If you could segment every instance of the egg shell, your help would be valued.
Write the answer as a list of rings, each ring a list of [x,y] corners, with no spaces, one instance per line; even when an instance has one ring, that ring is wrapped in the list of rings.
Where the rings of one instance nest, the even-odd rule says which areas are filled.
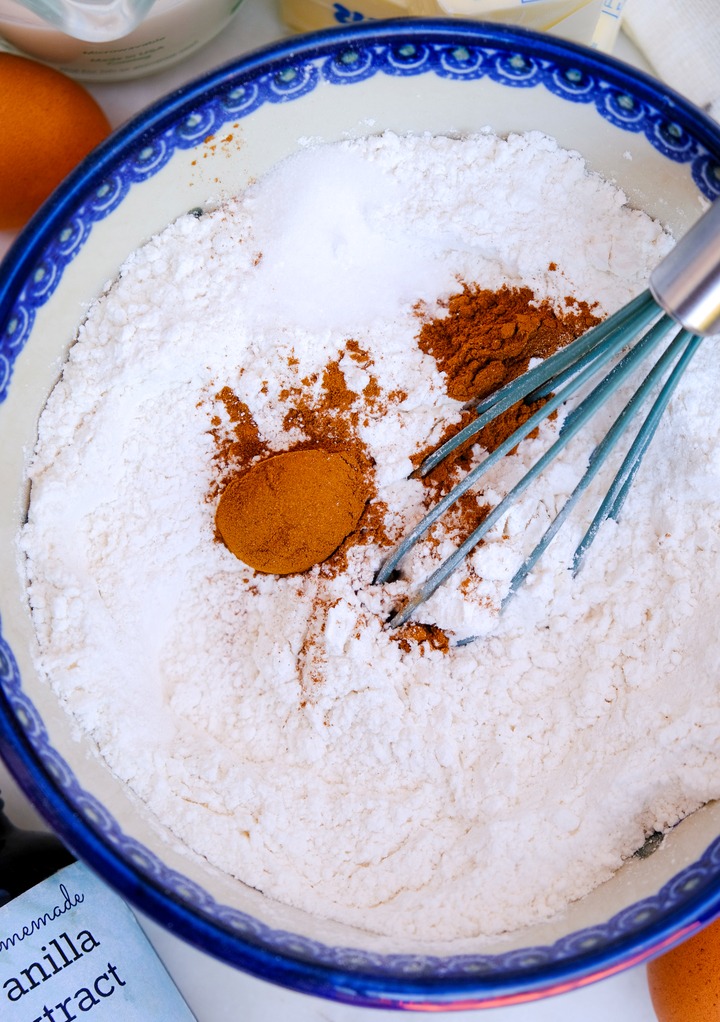
[[[652,1003],[659,1022],[718,1022],[720,1018],[720,917],[686,941],[649,963],[647,967],[648,986]]]
[[[65,177],[110,131],[110,125],[103,111],[87,90],[65,75],[41,63],[9,53],[0,53],[0,123],[2,127],[2,143],[0,147],[0,230],[17,230],[23,225]]]

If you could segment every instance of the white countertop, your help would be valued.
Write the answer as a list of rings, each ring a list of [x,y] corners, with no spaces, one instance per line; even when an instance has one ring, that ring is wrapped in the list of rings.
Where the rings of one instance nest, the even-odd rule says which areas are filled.
[[[143,916],[142,925],[199,1022],[275,1022],[280,1019],[295,1022],[350,1022],[398,1020],[398,1012],[350,1007],[288,991],[242,973],[190,947]],[[126,82],[89,86],[115,128],[149,103],[208,70],[243,53],[272,42],[286,34],[277,16],[273,0],[246,0],[233,21],[215,40],[180,64],[158,75]],[[484,1018],[491,1022],[608,1022],[656,1022],[648,993],[644,966],[636,968],[559,997],[485,1012],[433,1012],[434,1018],[458,1021]],[[0,761],[0,788],[8,816],[20,827],[43,827],[42,822]],[[623,59],[643,64],[623,37],[615,53]],[[0,258],[14,239],[9,232],[0,232]]]

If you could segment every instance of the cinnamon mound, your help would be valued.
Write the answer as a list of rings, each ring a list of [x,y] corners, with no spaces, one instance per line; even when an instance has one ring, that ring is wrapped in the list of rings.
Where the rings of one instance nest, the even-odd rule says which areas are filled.
[[[228,549],[241,561],[260,572],[284,575],[302,572],[328,558],[357,525],[370,495],[360,467],[350,454],[319,449],[302,449],[274,455],[259,462],[230,481],[222,493],[216,512],[216,527]]]

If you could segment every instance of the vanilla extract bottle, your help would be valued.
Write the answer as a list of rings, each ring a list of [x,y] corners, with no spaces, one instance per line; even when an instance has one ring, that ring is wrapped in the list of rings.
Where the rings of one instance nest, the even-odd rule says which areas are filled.
[[[4,1022],[191,1022],[196,1021],[129,907],[86,866],[76,860],[54,835],[19,829],[7,817],[0,797],[0,1019]]]

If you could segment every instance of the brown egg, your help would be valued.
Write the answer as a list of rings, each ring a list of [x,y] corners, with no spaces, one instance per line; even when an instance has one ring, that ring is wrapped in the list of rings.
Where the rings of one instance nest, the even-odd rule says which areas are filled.
[[[2,130],[0,141],[0,229],[13,230],[20,228],[62,180],[110,131],[109,121],[97,103],[83,87],[58,71],[27,58],[0,52],[0,123]]]
[[[720,1018],[720,918],[681,944],[649,963],[647,967],[648,986],[653,1006],[659,1022],[718,1022]]]

